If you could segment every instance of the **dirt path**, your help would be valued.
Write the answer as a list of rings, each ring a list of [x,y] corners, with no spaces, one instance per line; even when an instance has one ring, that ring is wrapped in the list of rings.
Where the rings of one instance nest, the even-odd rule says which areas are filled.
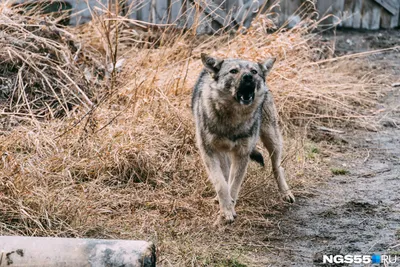
[[[400,90],[398,86],[387,96],[382,101],[377,108],[383,110],[376,118],[381,126],[377,132],[362,130],[351,130],[345,129],[347,133],[340,136],[348,143],[342,147],[346,152],[338,155],[331,160],[332,166],[348,170],[349,174],[336,176],[327,181],[323,187],[319,186],[311,189],[311,197],[298,197],[298,202],[283,215],[280,226],[280,233],[276,237],[281,248],[277,260],[270,266],[365,266],[353,264],[322,264],[322,255],[365,255],[394,253],[400,255]],[[373,59],[378,71],[385,71],[390,75],[400,76],[400,56],[398,52],[377,55]],[[400,256],[397,257],[397,263],[388,266],[400,266]],[[389,71],[378,67],[390,64]]]

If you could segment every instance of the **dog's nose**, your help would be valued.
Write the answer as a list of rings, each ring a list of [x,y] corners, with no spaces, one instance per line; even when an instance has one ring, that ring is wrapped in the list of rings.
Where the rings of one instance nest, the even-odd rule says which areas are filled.
[[[253,80],[253,76],[249,73],[247,73],[243,75],[243,80],[246,81],[252,81]]]

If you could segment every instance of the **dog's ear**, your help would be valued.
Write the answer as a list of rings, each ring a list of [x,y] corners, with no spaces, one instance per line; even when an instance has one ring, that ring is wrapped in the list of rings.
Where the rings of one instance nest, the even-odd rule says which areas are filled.
[[[201,53],[201,56],[202,62],[204,65],[207,71],[208,71],[213,75],[217,73],[218,73],[221,68],[222,64],[224,60],[212,57],[204,53]]]
[[[265,62],[259,63],[259,65],[263,72],[265,77],[269,74],[276,60],[276,58],[269,58],[264,61]]]

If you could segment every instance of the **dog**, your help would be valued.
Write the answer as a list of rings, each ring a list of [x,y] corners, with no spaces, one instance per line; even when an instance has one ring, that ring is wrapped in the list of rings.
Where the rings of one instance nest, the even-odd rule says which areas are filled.
[[[217,221],[232,223],[236,217],[235,207],[239,193],[247,169],[249,158],[264,166],[264,161],[260,152],[255,149],[259,137],[270,154],[274,176],[277,182],[280,193],[285,201],[293,203],[295,199],[286,182],[284,174],[284,170],[281,166],[281,157],[283,145],[279,127],[277,113],[272,96],[266,84],[266,78],[275,63],[275,58],[270,58],[261,63],[258,63],[240,59],[220,59],[204,54],[200,54],[204,67],[194,87],[192,97],[192,112],[194,117],[196,129],[196,141],[210,180],[215,188],[220,208],[220,214]]]

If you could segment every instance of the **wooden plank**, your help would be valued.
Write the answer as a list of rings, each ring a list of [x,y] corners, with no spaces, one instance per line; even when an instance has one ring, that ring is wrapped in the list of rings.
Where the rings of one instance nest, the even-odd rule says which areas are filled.
[[[185,28],[190,28],[192,27],[194,23],[194,19],[196,14],[196,11],[194,6],[190,0],[185,0],[186,2],[186,13],[185,18],[186,16]]]
[[[203,10],[206,14],[208,14],[212,17],[214,21],[218,22],[221,26],[227,26],[227,24],[231,22],[226,21],[227,13],[211,0],[191,0],[198,4]]]
[[[336,17],[333,17],[333,24],[336,25],[342,26],[342,21],[341,23],[342,17],[344,15],[342,15],[344,7],[344,0],[337,0],[336,2],[335,0],[332,6],[332,14]]]
[[[254,18],[260,11],[261,6],[265,4],[263,0],[257,2],[255,1],[249,0],[251,1],[246,1],[237,11],[233,16],[233,17],[237,24],[245,26],[247,28],[251,26],[251,23]]]
[[[331,14],[332,10],[332,1],[328,1],[326,0],[324,1],[317,1],[316,7],[321,18],[329,14]],[[321,22],[321,24],[327,26],[327,25],[331,25],[333,23],[333,19],[332,16],[329,16]]]
[[[226,12],[227,16],[226,15],[224,24],[227,24],[228,21],[232,21],[233,19],[233,14],[235,14],[237,9],[238,9],[238,0],[225,0],[224,3],[223,7],[220,6],[220,8],[221,8]],[[215,2],[215,0],[212,1]]]
[[[391,22],[393,15],[387,11],[387,10],[382,7],[381,10],[381,18],[380,27],[384,29],[389,29],[391,26]]]
[[[393,15],[395,15],[397,10],[397,2],[399,1],[393,0],[374,0],[375,2],[379,4],[383,7],[390,13]]]
[[[159,0],[155,1],[155,11],[156,15],[155,22],[158,24],[166,24],[168,21],[168,1],[166,0]]]
[[[187,4],[188,0],[179,0],[181,1],[181,5],[179,10],[179,14],[175,23],[178,28],[188,28],[187,25],[187,14],[188,14],[187,10],[188,6]]]
[[[202,12],[199,17],[199,24],[196,29],[196,33],[197,35],[206,34],[210,34],[214,33],[214,31],[211,25],[212,19],[212,18],[208,16],[203,12]]]
[[[361,20],[361,28],[364,29],[370,29],[370,23],[372,15],[372,4],[371,0],[365,0],[363,3],[362,9]]]
[[[107,7],[107,0],[99,0],[99,2],[92,0],[85,1],[83,0],[79,0],[81,1],[69,1],[72,5],[73,7],[70,22],[71,25],[76,25],[84,23],[90,21],[92,18],[91,10],[94,14],[100,15],[103,14],[103,6]],[[72,4],[74,2],[76,3]]]
[[[137,19],[137,4],[135,0],[127,0],[126,4],[127,6],[127,14],[128,18],[135,20]]]
[[[249,10],[251,6],[252,6],[254,2],[252,1],[247,1],[247,2],[242,5],[244,6],[239,7],[233,16],[233,19],[240,25],[242,25],[244,22],[246,18],[249,14]]]
[[[229,12],[236,13],[237,11],[239,6],[239,2],[243,1],[241,0],[225,0],[225,5],[224,9],[228,14]],[[215,3],[215,0],[214,1]]]
[[[354,0],[353,18],[353,28],[357,29],[361,28],[361,18],[362,4],[362,0]]]
[[[272,5],[273,5],[273,1],[269,0],[263,0],[262,3],[261,5],[260,3],[260,9],[261,7],[260,11],[261,13],[265,13],[269,12]],[[261,1],[260,2],[261,4]]]
[[[174,23],[178,20],[181,15],[182,9],[182,1],[180,0],[172,0],[171,4],[170,9],[169,23]]]
[[[355,1],[351,0],[345,0],[343,9],[342,20],[342,26],[348,28],[354,27],[353,26],[353,11],[355,3]]]
[[[371,30],[375,30],[379,29],[380,25],[380,21],[381,7],[378,5],[372,0],[364,0],[362,8],[362,13],[361,28]]]
[[[373,30],[378,30],[380,28],[380,24],[381,8],[379,5],[374,4],[374,6],[372,8],[371,20],[370,25],[370,29]]]
[[[279,19],[278,22],[279,26],[286,24],[287,25],[291,28],[295,25],[298,20],[296,17],[296,12],[299,8],[301,5],[301,0],[281,0],[280,3],[280,7],[281,11],[279,15]]]
[[[398,0],[396,4],[396,12],[393,16],[390,23],[390,28],[394,28],[398,26],[400,26],[400,0]]]
[[[142,21],[149,22],[150,22],[150,16],[151,0],[144,0],[142,1],[141,1],[140,5],[138,5],[137,15],[137,19]]]

